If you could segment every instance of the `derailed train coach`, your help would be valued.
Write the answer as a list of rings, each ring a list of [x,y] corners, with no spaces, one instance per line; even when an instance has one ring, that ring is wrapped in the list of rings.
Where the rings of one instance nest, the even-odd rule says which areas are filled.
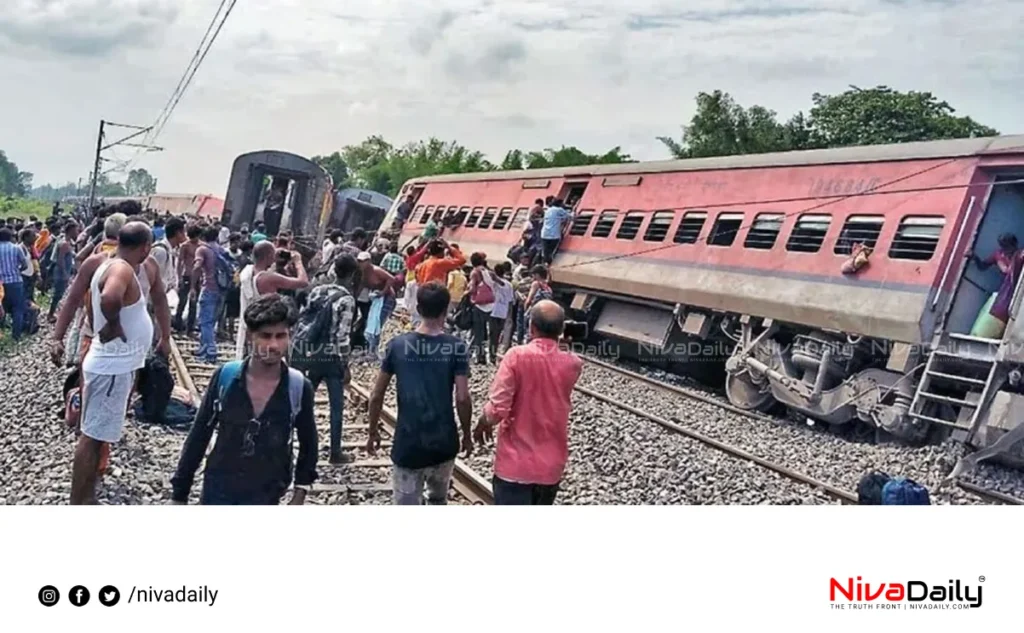
[[[414,196],[414,211],[402,231],[411,239],[430,218],[445,221],[447,237],[465,251],[484,251],[491,261],[501,261],[519,237],[535,199],[553,196],[568,201],[575,214],[551,266],[552,283],[562,302],[597,335],[631,345],[647,360],[670,360],[696,371],[712,366],[719,368],[730,402],[747,410],[784,406],[812,420],[841,426],[859,420],[912,443],[949,435],[977,446],[987,446],[1024,421],[1024,323],[1018,317],[1022,293],[1014,292],[1008,321],[1000,334],[972,335],[972,327],[1004,277],[995,266],[983,271],[970,255],[991,256],[1002,233],[1015,233],[1024,244],[1024,135],[700,159],[427,177],[406,182],[399,197]],[[1018,445],[1008,461],[1020,466],[1024,457]]]
[[[240,155],[234,162],[223,207],[222,222],[234,231],[244,224],[252,226],[258,221],[264,221],[269,235],[274,235],[283,230],[290,230],[297,246],[307,258],[312,257],[331,230],[340,229],[346,233],[359,226],[370,232],[376,231],[393,201],[379,193],[357,189],[346,189],[336,192],[331,176],[321,167],[309,159],[288,152],[263,150]]]

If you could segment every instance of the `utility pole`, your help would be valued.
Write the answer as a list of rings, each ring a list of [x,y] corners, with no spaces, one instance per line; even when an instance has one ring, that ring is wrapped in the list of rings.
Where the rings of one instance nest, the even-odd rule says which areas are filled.
[[[138,148],[148,151],[162,151],[164,148],[146,144],[128,143],[128,141],[151,131],[153,126],[146,127],[117,123],[101,120],[100,123],[93,169],[91,176],[90,194],[87,213],[91,213],[92,207],[95,201],[97,183],[100,172],[101,163],[105,160],[102,156],[102,152],[116,146],[121,145]],[[121,139],[104,145],[105,131],[107,126],[132,129],[137,131]]]

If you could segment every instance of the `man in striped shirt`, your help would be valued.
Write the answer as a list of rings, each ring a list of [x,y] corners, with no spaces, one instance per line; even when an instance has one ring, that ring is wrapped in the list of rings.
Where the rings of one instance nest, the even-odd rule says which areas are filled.
[[[14,236],[10,229],[4,228],[0,230],[0,282],[4,287],[4,298],[6,311],[10,312],[12,319],[12,336],[13,340],[19,340],[22,336],[27,305],[23,272],[26,266],[24,253],[20,247],[13,242]]]

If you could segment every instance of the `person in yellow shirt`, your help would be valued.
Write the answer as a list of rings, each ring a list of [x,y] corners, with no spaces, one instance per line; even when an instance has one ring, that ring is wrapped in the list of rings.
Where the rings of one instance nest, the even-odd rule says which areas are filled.
[[[453,312],[458,305],[465,293],[468,283],[467,266],[460,269],[455,269],[449,273],[447,281],[447,287],[451,296],[450,305],[450,310]]]

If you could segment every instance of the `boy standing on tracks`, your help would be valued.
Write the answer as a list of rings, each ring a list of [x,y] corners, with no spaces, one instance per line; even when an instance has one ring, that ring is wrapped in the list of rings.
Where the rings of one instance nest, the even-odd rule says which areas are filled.
[[[462,433],[461,449],[469,456],[473,445],[471,433],[472,403],[469,388],[469,352],[465,342],[444,332],[445,317],[450,299],[447,288],[435,281],[421,286],[417,292],[417,305],[422,322],[415,330],[392,339],[387,348],[369,404],[369,435],[367,450],[372,456],[380,446],[379,421],[387,389],[393,377],[397,378],[398,419],[391,454],[393,465],[394,504],[399,505],[422,505],[425,486],[429,505],[445,505],[454,463],[460,449],[459,434],[453,409],[453,389]]]
[[[216,327],[219,308],[224,290],[218,283],[217,274],[218,261],[222,256],[226,257],[226,251],[218,244],[219,230],[214,226],[209,226],[203,232],[203,242],[196,250],[191,281],[190,296],[195,295],[202,284],[198,297],[200,336],[199,359],[210,364],[217,364],[216,336]]]
[[[314,414],[314,393],[310,382],[284,362],[290,346],[290,329],[295,321],[294,311],[289,302],[276,293],[258,299],[247,308],[244,315],[253,352],[248,360],[229,362],[215,370],[199,411],[184,444],[177,469],[172,479],[172,504],[186,504],[196,474],[215,429],[218,436],[206,465],[201,500],[203,505],[278,505],[292,480],[292,433],[297,435],[299,447],[294,476],[295,485],[290,505],[301,505],[316,477],[318,446]]]
[[[498,438],[494,466],[493,486],[495,503],[499,505],[553,505],[568,457],[568,427],[573,389],[582,372],[582,360],[570,352],[559,348],[565,320],[564,310],[554,301],[544,300],[536,304],[530,315],[530,344],[511,348],[505,355],[492,384],[488,403],[484,406],[484,415],[474,432],[475,439],[481,443],[491,436],[494,427],[498,425]]]

